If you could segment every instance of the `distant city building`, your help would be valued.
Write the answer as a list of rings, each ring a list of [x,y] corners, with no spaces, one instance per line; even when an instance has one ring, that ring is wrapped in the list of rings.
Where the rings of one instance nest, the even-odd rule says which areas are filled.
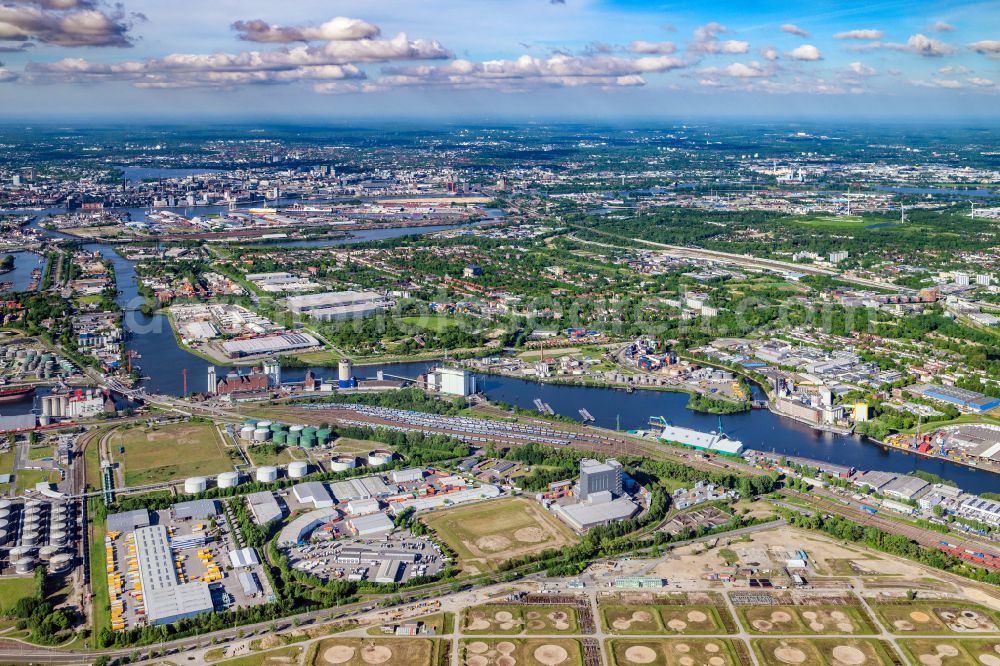
[[[955,284],[959,286],[970,286],[970,278],[969,274],[962,272],[954,272],[954,278]]]
[[[428,390],[436,391],[444,394],[460,396],[468,396],[476,393],[476,380],[473,374],[461,368],[440,367],[426,373],[426,385]]]
[[[288,297],[287,302],[289,310],[294,313],[325,321],[362,317],[383,312],[392,303],[383,294],[373,291],[343,291]]]
[[[848,258],[850,253],[847,251],[837,251],[829,254],[829,263],[838,263]]]
[[[472,264],[473,265],[466,266],[463,270],[463,277],[468,278],[472,278],[482,276],[483,272],[482,268],[478,265]]]
[[[269,386],[269,381],[268,376],[256,368],[253,368],[249,374],[241,374],[234,370],[230,371],[225,377],[217,382],[216,387],[216,393],[219,395],[225,395],[242,392],[265,391]]]
[[[976,284],[982,286],[990,286],[992,281],[991,275],[987,274],[978,274],[976,277]]]

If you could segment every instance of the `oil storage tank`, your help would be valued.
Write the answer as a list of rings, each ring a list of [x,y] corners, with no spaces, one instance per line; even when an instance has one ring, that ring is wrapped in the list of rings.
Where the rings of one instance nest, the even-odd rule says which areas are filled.
[[[217,486],[220,488],[230,488],[238,486],[240,481],[240,476],[239,472],[233,471],[227,471],[219,474],[217,478]]]
[[[270,466],[261,466],[256,471],[256,480],[259,482],[275,482],[278,478],[278,471],[276,467]]]
[[[301,478],[307,475],[309,466],[307,462],[303,461],[293,461],[288,466],[288,474],[289,478]]]
[[[356,457],[349,455],[341,455],[331,459],[330,464],[331,471],[344,471],[356,467]]]
[[[187,494],[195,494],[203,492],[207,490],[208,480],[204,477],[190,477],[184,481],[184,492]]]

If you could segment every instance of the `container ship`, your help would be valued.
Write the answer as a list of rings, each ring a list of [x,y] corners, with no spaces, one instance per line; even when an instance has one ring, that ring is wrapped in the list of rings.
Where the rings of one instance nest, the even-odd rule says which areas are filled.
[[[18,387],[0,387],[0,403],[13,402],[25,399],[31,396],[35,390],[35,386],[22,386]]]

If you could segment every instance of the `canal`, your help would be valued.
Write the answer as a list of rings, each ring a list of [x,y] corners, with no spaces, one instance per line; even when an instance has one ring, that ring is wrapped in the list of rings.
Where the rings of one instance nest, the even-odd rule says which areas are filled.
[[[747,448],[807,457],[866,470],[878,469],[897,473],[930,472],[955,482],[965,490],[976,493],[995,491],[1000,485],[1000,479],[993,473],[883,447],[855,436],[846,436],[817,431],[807,426],[764,410],[722,416],[722,426],[730,437],[741,440]],[[504,401],[532,411],[536,397],[549,404],[557,414],[579,419],[579,409],[586,408],[595,418],[595,424],[605,428],[644,429],[650,416],[662,416],[672,424],[707,431],[718,428],[719,417],[686,410],[687,394],[638,390],[633,393],[612,389],[537,383],[522,379],[481,374],[478,379],[480,389],[489,399]],[[147,317],[137,310],[144,300],[138,293],[134,263],[122,258],[111,245],[87,244],[88,249],[101,251],[114,263],[119,289],[118,301],[125,310],[124,326],[129,335],[127,346],[138,354],[136,361],[144,378],[142,383],[150,392],[179,395],[183,392],[183,371],[187,369],[188,391],[205,391],[209,362],[182,349],[177,343],[166,316],[159,314]],[[356,367],[356,374],[363,377],[373,376],[380,370],[391,375],[414,377],[435,364],[429,361]],[[287,381],[301,381],[307,369],[284,369],[282,377]],[[316,368],[316,376],[334,376],[336,369]]]

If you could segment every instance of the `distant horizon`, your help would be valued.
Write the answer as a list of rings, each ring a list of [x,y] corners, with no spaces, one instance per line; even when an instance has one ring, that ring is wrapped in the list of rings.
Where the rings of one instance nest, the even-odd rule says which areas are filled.
[[[504,118],[572,121],[577,118],[763,118],[984,119],[995,117],[1000,95],[1000,15],[994,3],[971,0],[888,0],[877,2],[810,0],[793,6],[773,0],[750,3],[720,0],[695,6],[637,0],[471,0],[344,0],[334,8],[320,0],[281,3],[247,0],[235,8],[190,0],[165,3],[148,0],[7,0],[0,9],[0,120],[28,118],[181,119],[188,123],[213,118]]]

